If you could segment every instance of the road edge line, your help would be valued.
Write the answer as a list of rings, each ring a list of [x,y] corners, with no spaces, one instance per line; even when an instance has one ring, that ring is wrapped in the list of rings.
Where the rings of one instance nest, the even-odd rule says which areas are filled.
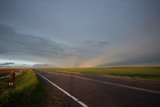
[[[73,96],[69,93],[63,89],[59,87],[59,86],[55,84],[45,77],[39,73],[35,71],[37,74],[47,81],[54,86],[60,90],[68,96],[78,103],[82,106],[85,107],[89,107],[81,101],[77,99],[77,98]]]

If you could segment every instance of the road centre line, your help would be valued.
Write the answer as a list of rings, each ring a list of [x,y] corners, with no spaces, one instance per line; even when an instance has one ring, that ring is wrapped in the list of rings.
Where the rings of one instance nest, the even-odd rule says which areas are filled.
[[[72,75],[60,73],[55,73],[54,71],[55,76],[56,74],[60,75],[59,74],[66,76],[70,76],[81,79],[86,80],[98,82],[111,85],[122,87],[136,90],[147,92],[158,94],[160,94],[160,91],[153,90],[141,88],[130,86],[120,84],[116,83],[108,82],[100,80],[93,79],[89,78],[81,77]]]
[[[39,73],[37,71],[36,73],[47,81],[54,86],[60,90],[68,96],[72,98],[72,99],[78,103],[83,107],[89,107],[81,101],[77,99],[77,98],[73,96],[69,93],[63,89],[61,88],[57,85],[52,82],[48,79]]]

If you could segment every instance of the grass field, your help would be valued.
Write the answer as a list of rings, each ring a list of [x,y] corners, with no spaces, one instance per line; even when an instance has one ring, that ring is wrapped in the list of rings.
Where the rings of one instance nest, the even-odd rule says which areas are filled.
[[[160,67],[113,67],[109,68],[54,68],[50,69],[49,68],[47,69],[45,68],[42,70],[55,71],[71,72],[84,74],[101,75],[107,75],[111,76],[126,77],[133,78],[144,79],[159,80],[160,80]]]
[[[12,107],[16,106],[17,107],[29,107],[35,105],[36,101],[37,103],[41,96],[41,94],[40,94],[42,90],[41,89],[41,81],[40,83],[39,78],[37,78],[35,73],[31,70],[24,70],[24,72],[20,75],[16,77],[16,81],[14,87],[8,87],[7,84],[7,79],[1,79],[0,82],[0,107],[2,106]]]

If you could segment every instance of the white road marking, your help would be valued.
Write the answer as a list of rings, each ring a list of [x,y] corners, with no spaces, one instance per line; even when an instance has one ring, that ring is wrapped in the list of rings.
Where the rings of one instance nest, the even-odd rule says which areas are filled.
[[[50,72],[46,72],[50,74],[60,75],[62,74]]]
[[[65,76],[70,76],[81,79],[92,81],[98,82],[102,83],[116,86],[123,87],[131,89],[143,91],[153,93],[160,94],[160,91],[153,90],[141,88],[130,86],[120,84],[116,83],[108,82],[94,79],[82,77],[72,75],[60,73],[57,73]],[[54,74],[56,74],[55,72]]]
[[[61,88],[57,85],[52,82],[48,79],[39,73],[37,72],[35,72],[47,81],[60,90],[68,96],[70,97],[78,103],[83,107],[89,107],[81,101],[77,99],[77,98],[73,96],[69,93],[63,89]]]

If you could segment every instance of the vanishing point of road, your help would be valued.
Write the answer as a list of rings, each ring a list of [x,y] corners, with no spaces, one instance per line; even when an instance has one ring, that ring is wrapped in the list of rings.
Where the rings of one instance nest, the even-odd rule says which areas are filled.
[[[63,93],[68,97],[69,97],[74,104],[70,105],[71,106],[76,107],[74,106],[82,107],[80,106],[87,107],[160,107],[160,82],[156,81],[138,80],[131,79],[125,78],[118,78],[106,76],[99,76],[85,75],[73,73],[57,72],[51,72],[39,70],[35,70],[35,72],[47,82],[59,90]]]

